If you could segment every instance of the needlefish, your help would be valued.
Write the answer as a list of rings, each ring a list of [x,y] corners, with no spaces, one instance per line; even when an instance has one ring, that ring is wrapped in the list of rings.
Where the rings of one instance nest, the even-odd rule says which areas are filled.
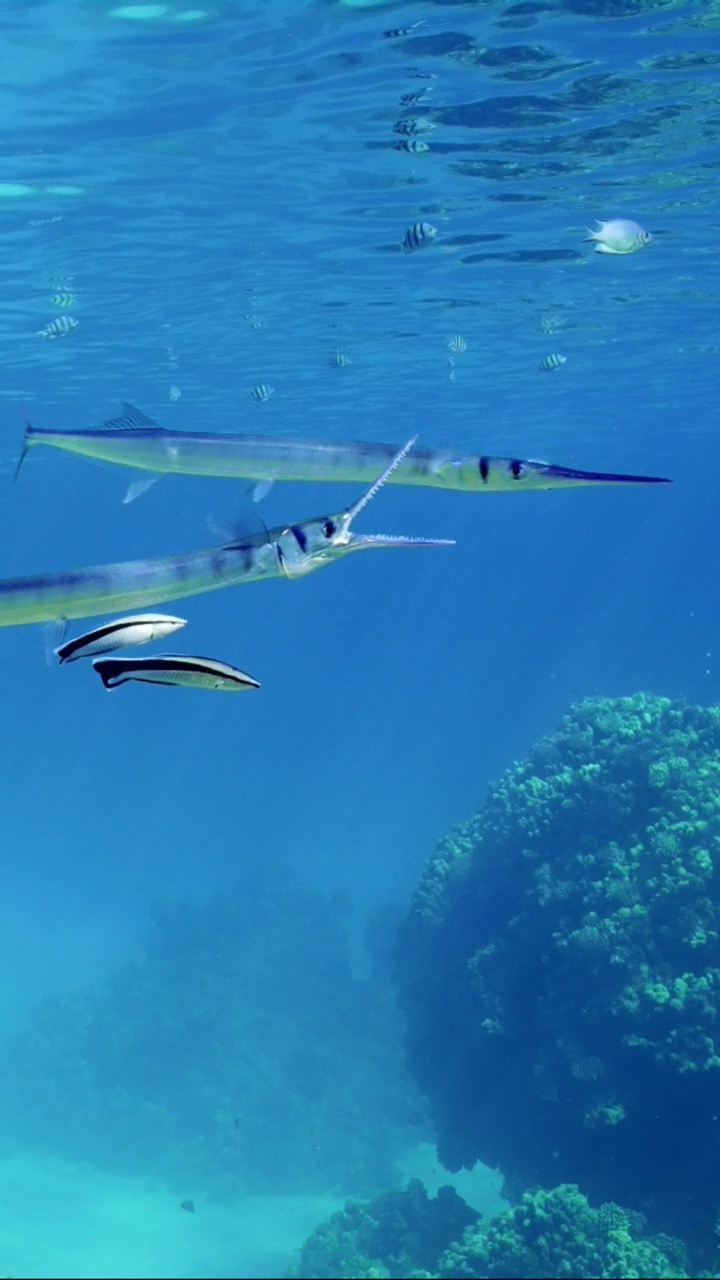
[[[302,577],[352,551],[369,548],[455,545],[453,540],[353,533],[352,522],[388,480],[415,443],[414,437],[396,454],[387,467],[355,503],[337,513],[327,514],[290,525],[280,526],[212,548],[164,558],[130,561],[71,571],[0,580],[0,627],[78,618],[145,607],[246,582],[276,577],[293,579]]]
[[[302,441],[271,436],[200,432],[178,432],[161,427],[134,406],[124,403],[122,415],[91,429],[65,431],[37,428],[26,423],[24,446],[15,475],[31,447],[44,444],[95,459],[161,474],[182,474],[269,481],[328,481],[369,483],[394,457],[398,447],[387,443]],[[478,492],[512,492],[520,489],[539,490],[593,485],[670,483],[662,477],[581,470],[541,461],[479,454],[463,455],[451,450],[412,449],[407,452],[389,478],[391,483],[437,487],[455,491]],[[153,481],[139,482],[146,487]]]

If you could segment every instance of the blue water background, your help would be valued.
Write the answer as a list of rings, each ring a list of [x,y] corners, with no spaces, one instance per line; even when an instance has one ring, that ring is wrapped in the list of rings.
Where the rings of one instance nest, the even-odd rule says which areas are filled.
[[[662,59],[710,49],[718,29],[701,3],[619,11],[461,4],[389,5],[363,11],[300,0],[207,4],[204,18],[176,20],[190,5],[168,4],[158,20],[113,17],[111,3],[20,3],[2,7],[2,180],[32,189],[0,200],[2,307],[1,577],[174,553],[210,544],[207,516],[276,524],[343,508],[359,486],[278,484],[256,509],[238,481],[166,478],[132,505],[122,499],[135,474],[50,450],[33,450],[13,485],[24,411],[37,427],[77,428],[102,421],[128,398],[166,427],[402,442],[416,432],[422,445],[548,459],[565,465],[670,476],[674,485],[468,496],[388,486],[360,516],[358,530],[456,538],[455,548],[358,554],[303,581],[251,584],[172,605],[189,623],[171,647],[233,661],[263,682],[261,691],[236,698],[132,686],[107,695],[87,664],[59,670],[44,659],[48,638],[40,626],[1,630],[3,829],[3,1019],[12,1024],[39,995],[97,981],[135,950],[153,899],[168,892],[204,897],[230,886],[244,869],[287,866],[324,890],[348,893],[359,913],[408,896],[439,835],[473,810],[493,778],[555,724],[575,697],[646,690],[708,703],[720,697],[718,597],[718,224],[716,195],[718,74],[711,64],[670,68]],[[654,234],[650,248],[629,257],[597,256],[583,240],[588,222],[633,216]],[[426,156],[394,150],[393,122],[411,113],[434,121]],[[60,312],[50,301],[58,282],[71,281],[77,330],[52,343],[36,334]],[[406,227],[422,219],[438,227],[437,243],[413,256],[398,252]],[[409,40],[385,40],[383,29],[426,22]],[[432,89],[421,107],[399,107],[401,94]],[[447,343],[457,333],[468,343],[450,370]],[[554,351],[568,359],[554,374],[538,367]],[[477,62],[485,48],[508,50],[507,61]],[[258,382],[275,388],[267,404],[250,397]],[[553,334],[539,327],[546,314],[561,317]],[[352,362],[340,370],[329,363],[337,348]]]

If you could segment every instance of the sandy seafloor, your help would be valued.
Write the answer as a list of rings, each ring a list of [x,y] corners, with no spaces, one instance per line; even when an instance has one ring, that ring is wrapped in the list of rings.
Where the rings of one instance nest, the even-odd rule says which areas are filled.
[[[316,1226],[342,1205],[343,1201],[321,1196],[246,1196],[234,1204],[208,1204],[188,1193],[197,1207],[194,1215],[180,1208],[179,1197],[155,1180],[106,1175],[91,1168],[36,1154],[24,1154],[0,1161],[0,1276],[23,1278],[145,1277],[177,1280],[282,1276],[294,1252]],[[451,1175],[439,1166],[432,1145],[422,1144],[406,1163],[402,1175],[420,1177],[431,1195],[442,1185],[450,1184],[481,1213],[491,1215],[503,1208],[498,1175],[480,1165],[470,1173]]]

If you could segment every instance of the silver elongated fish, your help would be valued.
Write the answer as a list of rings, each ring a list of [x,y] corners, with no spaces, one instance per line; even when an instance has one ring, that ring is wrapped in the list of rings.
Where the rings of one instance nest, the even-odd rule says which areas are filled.
[[[148,613],[128,616],[110,621],[82,635],[61,644],[54,652],[61,664],[114,651],[121,648],[144,644],[164,637],[186,625],[186,620],[168,615]]]
[[[126,682],[137,681],[162,685],[209,690],[238,692],[261,687],[259,682],[253,677],[228,664],[212,659],[197,656],[175,655],[158,655],[153,657],[135,658],[97,658],[92,662],[106,689],[113,689]]]
[[[327,514],[291,525],[275,527],[225,545],[171,557],[126,562],[38,576],[0,580],[0,627],[93,616],[112,612],[142,608],[246,582],[279,577],[295,580],[353,551],[366,548],[454,545],[452,540],[352,533],[351,524],[410,451],[413,439],[398,452],[375,482],[350,506],[337,513]]]
[[[93,429],[66,431],[40,429],[26,424],[24,446],[16,471],[16,477],[31,446],[47,445],[99,460],[162,474],[177,474],[284,481],[327,481],[369,483],[393,458],[397,446],[385,443],[296,440],[271,436],[200,432],[179,432],[162,428],[138,409],[125,402],[122,415]],[[391,483],[427,486],[466,492],[506,492],[563,488],[592,485],[670,483],[661,477],[581,470],[540,461],[480,454],[463,455],[451,450],[411,449],[389,478]]]

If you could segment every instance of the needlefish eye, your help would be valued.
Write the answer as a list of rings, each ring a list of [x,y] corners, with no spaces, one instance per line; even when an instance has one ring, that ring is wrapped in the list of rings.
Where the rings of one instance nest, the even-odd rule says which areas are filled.
[[[330,519],[328,519],[323,522],[322,531],[326,538],[331,539],[336,531],[336,523]]]

